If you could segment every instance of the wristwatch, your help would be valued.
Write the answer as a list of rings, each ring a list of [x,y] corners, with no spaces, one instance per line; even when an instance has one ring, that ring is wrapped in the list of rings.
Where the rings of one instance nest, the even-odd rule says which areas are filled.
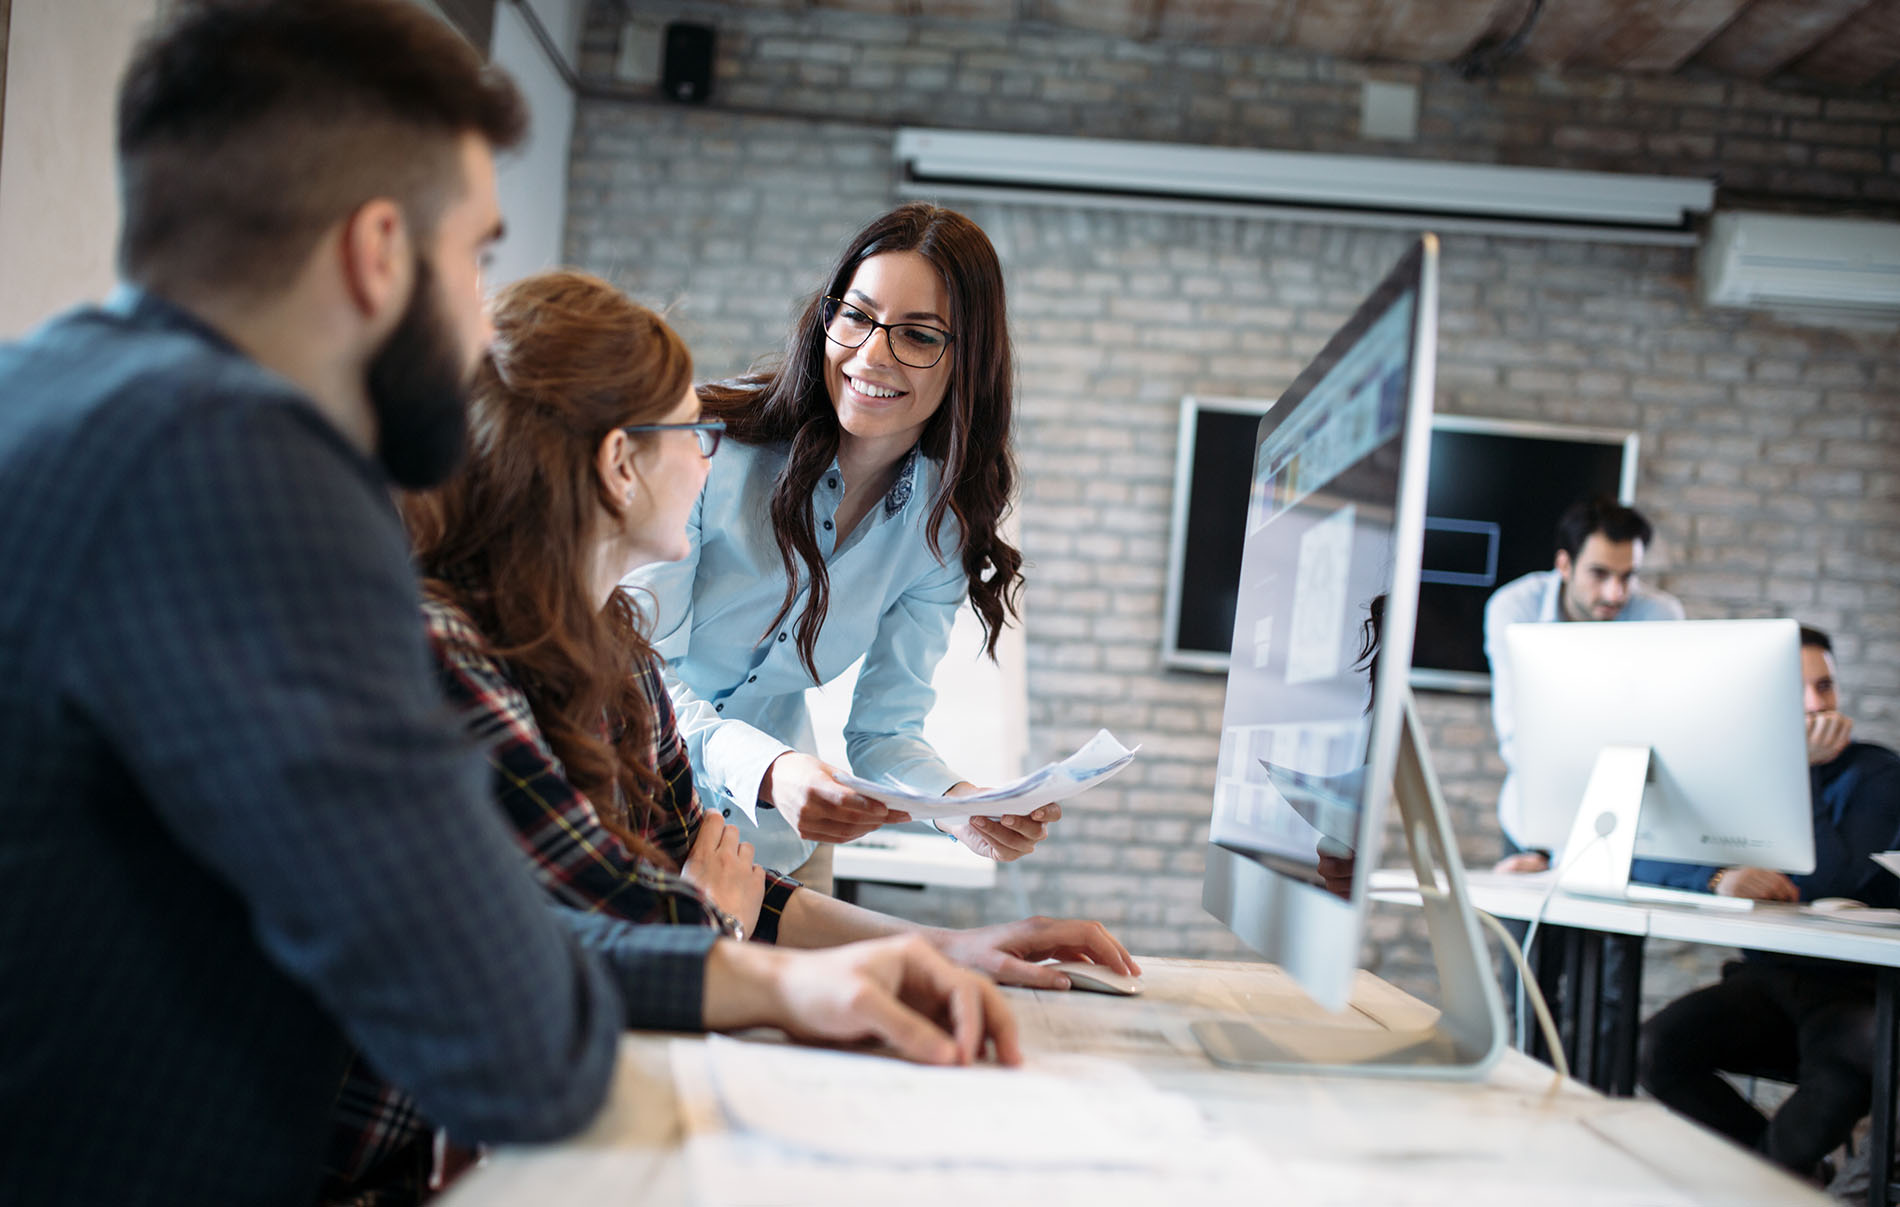
[[[716,917],[721,930],[729,937],[737,941],[744,941],[746,937],[745,927],[738,917],[718,907],[709,903],[709,906]]]

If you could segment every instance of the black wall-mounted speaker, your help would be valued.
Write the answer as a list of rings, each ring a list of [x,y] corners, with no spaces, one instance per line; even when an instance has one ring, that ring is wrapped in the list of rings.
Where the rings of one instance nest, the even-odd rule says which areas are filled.
[[[664,39],[662,85],[665,95],[681,102],[697,103],[706,101],[711,94],[715,51],[715,31],[712,26],[686,22],[673,22],[666,25]]]

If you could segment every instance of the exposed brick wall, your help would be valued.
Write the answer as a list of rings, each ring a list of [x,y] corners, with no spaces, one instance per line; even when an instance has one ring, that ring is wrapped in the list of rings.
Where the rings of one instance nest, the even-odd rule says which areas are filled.
[[[1872,207],[1900,205],[1900,97],[1893,91],[1822,96],[1715,78],[1631,77],[1598,73],[1519,72],[1476,83],[1445,69],[1402,64],[1359,64],[1296,52],[1164,42],[1137,42],[1079,31],[874,17],[825,7],[801,12],[747,12],[727,3],[627,0],[596,8],[632,12],[652,20],[700,20],[718,29],[715,106],[925,126],[1088,135],[1211,144],[1718,177],[1731,192],[1793,198],[1857,199]],[[1416,83],[1420,89],[1418,139],[1412,143],[1368,142],[1359,138],[1360,84],[1367,79]],[[614,41],[604,28],[593,64],[605,72]]]
[[[885,120],[1647,171],[1714,172],[1785,199],[1893,199],[1900,110],[1893,98],[1804,97],[1720,82],[1541,76],[1468,84],[1440,71],[1359,67],[1311,57],[1190,46],[1140,45],[1073,33],[952,32],[923,20],[758,13],[684,4],[665,11],[717,19],[720,73],[712,106],[692,109],[601,99],[580,106],[570,187],[567,257],[669,307],[707,376],[735,371],[775,349],[795,308],[852,230],[897,200]],[[1013,869],[998,894],[871,892],[870,903],[949,922],[995,919],[1029,908],[1104,918],[1139,952],[1227,956],[1236,943],[1199,908],[1199,888],[1224,682],[1158,668],[1177,404],[1184,393],[1274,397],[1406,247],[1407,235],[1276,221],[983,204],[963,207],[989,231],[1005,263],[1021,381],[1022,536],[1026,555],[1031,759],[1067,752],[1102,725],[1146,747],[1136,766],[1073,809],[1041,852]],[[1662,529],[1652,576],[1700,617],[1794,614],[1837,633],[1849,708],[1873,739],[1900,743],[1900,347],[1891,330],[1843,330],[1699,305],[1691,250],[1456,234],[1444,242],[1439,407],[1448,413],[1634,427],[1643,441],[1638,497]],[[1426,694],[1420,703],[1466,857],[1484,863],[1496,854],[1495,794],[1501,774],[1483,698]],[[1358,81],[1369,75],[1420,82],[1421,142],[1404,147],[1355,140]],[[1367,963],[1406,986],[1430,984],[1415,917],[1385,910],[1375,916]],[[1707,974],[1714,955],[1694,950],[1651,963],[1652,1000]],[[604,75],[613,45],[611,21],[590,29],[587,69]]]

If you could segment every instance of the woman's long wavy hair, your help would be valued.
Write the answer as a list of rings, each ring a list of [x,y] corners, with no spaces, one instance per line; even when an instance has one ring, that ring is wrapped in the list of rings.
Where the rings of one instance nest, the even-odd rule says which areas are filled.
[[[824,297],[844,295],[861,262],[880,253],[915,251],[936,267],[949,291],[952,365],[946,397],[921,434],[919,450],[941,466],[941,484],[930,504],[927,541],[934,556],[946,557],[939,540],[946,516],[954,515],[961,532],[960,556],[972,603],[984,627],[987,651],[993,658],[1001,629],[1017,612],[1022,554],[1001,537],[1000,522],[1014,494],[1016,474],[1011,433],[1014,379],[1001,267],[988,237],[967,216],[926,203],[909,203],[878,217],[855,236],[796,322],[778,364],[762,373],[700,389],[704,409],[726,422],[728,436],[752,444],[786,442],[791,452],[770,499],[771,523],[788,582],[781,608],[768,631],[790,614],[802,584],[809,588],[809,603],[795,628],[803,665],[818,678],[814,649],[829,606],[829,581],[814,529],[812,493],[840,447],[840,429],[825,378]]]
[[[405,497],[402,508],[428,589],[465,610],[528,697],[536,722],[574,787],[589,797],[609,829],[635,853],[669,868],[672,862],[640,835],[664,785],[647,762],[654,720],[630,669],[653,657],[629,596],[617,591],[602,609],[593,580],[599,512],[620,518],[627,504],[600,479],[595,460],[602,441],[620,426],[661,420],[676,407],[693,379],[690,355],[682,340],[656,315],[601,279],[574,271],[557,271],[530,277],[500,290],[492,305],[495,337],[478,377],[470,407],[470,454],[464,467],[443,487]]]

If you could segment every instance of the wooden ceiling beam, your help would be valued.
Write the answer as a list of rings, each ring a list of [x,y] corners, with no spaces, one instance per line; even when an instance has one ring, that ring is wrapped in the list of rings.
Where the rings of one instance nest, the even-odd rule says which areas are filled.
[[[1291,39],[1294,45],[1307,50],[1344,57],[1358,57],[1366,53],[1374,21],[1382,7],[1378,0],[1303,0],[1298,9]]]
[[[1525,59],[1544,66],[1560,67],[1570,63],[1591,61],[1589,51],[1598,41],[1621,26],[1625,0],[1546,0],[1520,52]]]
[[[1802,76],[1850,87],[1868,87],[1889,74],[1900,60],[1900,0],[1875,0],[1852,16],[1808,53],[1789,65],[1792,71]]]
[[[1719,73],[1755,80],[1769,79],[1815,48],[1870,4],[1870,0],[1755,0],[1694,57],[1693,64]]]
[[[1372,50],[1382,57],[1421,63],[1449,62],[1460,58],[1489,35],[1508,37],[1527,9],[1522,0],[1399,0],[1387,6],[1385,23]]]
[[[1300,0],[1161,0],[1156,35],[1164,39],[1273,47],[1288,46]]]
[[[1672,5],[1650,5],[1639,21],[1632,22],[1606,49],[1615,69],[1639,73],[1669,73],[1678,69],[1718,35],[1748,6],[1751,0],[1680,0]]]

